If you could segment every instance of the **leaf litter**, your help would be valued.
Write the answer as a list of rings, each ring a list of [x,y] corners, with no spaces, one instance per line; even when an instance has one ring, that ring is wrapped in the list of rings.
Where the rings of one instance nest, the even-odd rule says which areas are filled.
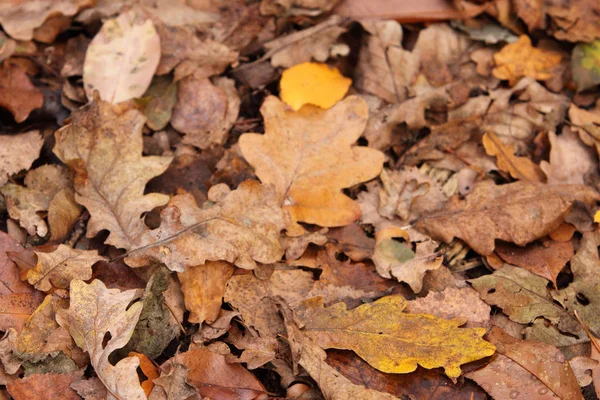
[[[600,8],[590,0],[554,1],[357,2],[352,0],[146,1],[37,0],[0,4],[0,332],[0,397],[18,399],[376,399],[595,399],[600,390],[599,356],[600,268],[599,247],[600,197]]]

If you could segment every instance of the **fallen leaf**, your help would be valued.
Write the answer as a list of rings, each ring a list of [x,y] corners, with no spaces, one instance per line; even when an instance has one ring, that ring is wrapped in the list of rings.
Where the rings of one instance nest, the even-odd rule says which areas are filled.
[[[0,134],[0,186],[3,186],[8,180],[10,176],[24,169],[29,169],[35,160],[39,157],[40,151],[44,142],[38,130],[34,130],[14,135]]]
[[[146,395],[140,385],[136,369],[140,363],[136,357],[124,358],[114,365],[110,363],[108,357],[113,351],[122,347],[129,341],[143,307],[140,302],[130,305],[141,293],[137,290],[133,290],[122,292],[116,289],[107,289],[101,281],[95,280],[88,284],[78,280],[72,280],[70,293],[71,299],[69,310],[60,310],[57,314],[57,322],[68,330],[78,346],[89,353],[91,363],[96,373],[109,392],[109,398],[122,399],[146,399]],[[104,339],[108,333],[110,338],[107,343],[103,346]]]
[[[57,192],[49,203],[48,212],[48,225],[50,229],[50,241],[59,242],[65,240],[69,234],[81,213],[83,208],[75,201],[75,193],[73,188],[69,186]]]
[[[88,99],[92,99],[94,91],[98,91],[101,99],[113,103],[118,103],[137,97],[141,97],[149,86],[159,63],[161,42],[151,20],[145,17],[139,12],[131,10],[120,14],[117,18],[106,21],[99,32],[90,43],[87,49],[83,70],[83,76],[84,86]]]
[[[140,216],[158,206],[165,205],[169,197],[157,193],[143,194],[147,181],[165,171],[171,161],[171,157],[142,157],[142,130],[145,119],[137,110],[130,110],[121,115],[116,114],[109,103],[101,101],[95,101],[72,114],[70,124],[60,129],[55,133],[56,143],[54,150],[55,154],[76,173],[75,181],[76,201],[88,209],[91,215],[87,228],[87,236],[92,237],[105,228],[111,232],[105,242],[120,248],[130,249],[141,234],[148,230]]]
[[[37,289],[46,292],[54,288],[68,289],[71,281],[75,279],[88,280],[92,277],[92,265],[101,260],[106,260],[95,250],[85,250],[75,249],[65,245],[61,244],[53,251],[48,253],[36,251],[38,262],[34,269],[30,269],[27,273],[27,281]]]
[[[176,27],[178,26],[195,25],[199,27],[206,24],[215,22],[219,20],[218,14],[205,11],[178,1],[166,0],[157,0],[159,1],[142,2],[144,11],[157,18],[167,25]],[[126,6],[128,1],[124,1]]]
[[[289,15],[307,15],[316,16],[326,12],[332,10],[339,0],[294,0],[282,2],[278,0],[261,0],[260,8],[261,14],[278,16]]]
[[[553,283],[555,288],[558,288],[556,280],[558,275],[574,254],[573,244],[569,241],[563,242],[542,239],[542,242],[535,242],[524,247],[502,242],[496,243],[495,253],[504,261],[513,265],[524,268],[535,274],[547,279]]]
[[[352,96],[342,101],[328,111],[311,107],[297,113],[286,110],[286,106],[274,97],[267,97],[261,108],[266,127],[266,135],[243,134],[239,141],[242,153],[248,162],[255,167],[257,176],[265,183],[274,184],[280,204],[291,214],[292,225],[288,227],[288,235],[299,236],[303,230],[295,221],[312,223],[327,227],[347,225],[360,217],[360,207],[339,190],[373,178],[380,173],[383,162],[383,154],[377,150],[351,145],[361,134],[367,119],[367,106],[362,99]]]
[[[522,35],[516,42],[508,44],[493,56],[496,66],[492,72],[497,79],[509,80],[510,86],[514,86],[521,77],[530,77],[539,80],[545,80],[552,77],[552,68],[558,65],[563,57],[559,53],[533,47],[531,43],[531,39],[526,35]]]
[[[597,152],[600,154],[600,109],[587,110],[581,109],[571,103],[568,113],[570,119],[574,127],[578,132],[581,139],[586,145],[595,147]]]
[[[352,350],[376,369],[390,373],[408,373],[414,371],[418,364],[427,369],[443,367],[448,377],[455,378],[461,375],[460,365],[472,361],[478,360],[494,353],[494,346],[481,339],[486,330],[481,328],[457,328],[465,322],[459,319],[445,320],[424,314],[408,314],[402,312],[406,305],[406,300],[400,296],[387,296],[369,304],[362,305],[349,312],[343,303],[338,303],[328,308],[323,308],[322,298],[315,298],[307,301],[305,309],[296,311],[303,325],[302,332],[320,347]]]
[[[87,400],[103,400],[107,398],[108,394],[106,387],[102,383],[97,377],[93,377],[89,379],[81,379],[75,382],[74,382],[69,386],[76,391],[80,396]]]
[[[484,400],[486,396],[483,390],[476,385],[467,381],[455,384],[440,371],[420,368],[409,374],[387,374],[377,370],[349,351],[331,350],[327,352],[326,362],[354,384],[385,393],[389,393],[399,398],[407,398],[437,400]]]
[[[549,161],[541,161],[540,166],[546,175],[548,180],[548,184],[585,184],[584,179],[585,174],[592,170],[597,168],[597,156],[592,150],[585,146],[575,133],[568,128],[564,128],[561,135],[557,136],[555,132],[550,131],[548,134],[551,146]]]
[[[560,225],[571,208],[572,202],[576,200],[586,203],[596,201],[598,194],[587,187],[579,185],[560,185],[550,186],[522,181],[498,186],[489,180],[477,184],[473,190],[463,199],[456,195],[449,200],[443,210],[420,218],[414,226],[433,238],[450,243],[453,238],[457,237],[463,240],[480,255],[489,255],[494,251],[496,238],[522,246],[550,233]]]
[[[553,301],[547,290],[548,280],[533,274],[524,269],[507,265],[491,274],[469,281],[479,293],[482,300],[491,305],[500,307],[507,316],[513,321],[526,324],[533,322],[537,317],[542,317],[557,325],[558,330],[580,336],[584,334],[580,325],[574,317]]]
[[[577,90],[581,91],[592,88],[600,83],[600,40],[597,40],[591,43],[578,43],[573,49],[571,59],[571,66],[573,78],[577,86]]]
[[[291,107],[294,111],[298,111],[303,105],[309,104],[328,109],[332,107],[345,96],[352,82],[350,79],[344,77],[337,68],[331,68],[326,64],[310,62],[306,62],[294,66],[283,71],[280,83],[280,96],[283,101]]]
[[[44,238],[48,233],[48,227],[45,221],[38,213],[42,213],[48,211],[51,202],[57,193],[71,185],[71,179],[66,168],[56,165],[45,165],[29,171],[24,181],[25,186],[9,183],[0,188],[0,192],[6,197],[9,214],[13,219],[18,220],[21,226],[26,229],[30,235],[37,235]]]
[[[178,88],[178,84],[174,82],[167,76],[156,76],[152,81],[149,87],[140,99],[136,99],[136,103],[140,105],[142,113],[146,116],[147,120],[146,124],[152,129],[156,131],[164,129],[171,120],[173,109],[177,101]]]
[[[178,98],[174,108],[171,123],[174,128],[185,134],[183,142],[204,149],[223,144],[227,138],[227,134],[237,119],[240,106],[240,99],[235,88],[235,81],[224,77],[215,79],[214,84],[207,78],[198,79],[191,76],[179,81]]]
[[[567,4],[557,0],[551,0],[548,5],[544,4],[547,14],[551,17],[552,21],[555,25],[553,32],[554,37],[560,40],[566,40],[572,42],[590,42],[600,38],[600,5],[594,2],[589,2],[585,0],[572,0]]]
[[[127,265],[139,267],[148,265],[148,261],[153,259],[166,264],[169,269],[182,273],[189,267],[203,264],[207,261],[227,261],[241,268],[252,269],[256,267],[256,261],[268,264],[280,260],[283,250],[279,241],[279,236],[284,224],[283,215],[275,200],[274,188],[249,180],[242,183],[235,191],[231,191],[225,184],[214,185],[208,192],[209,201],[206,208],[199,208],[191,194],[173,196],[161,213],[161,224],[159,228],[144,232],[136,242],[139,247],[126,258]]]
[[[0,6],[0,23],[5,31],[12,37],[18,40],[27,41],[33,39],[34,30],[42,25],[50,17],[54,15],[73,16],[81,9],[92,6],[94,2],[90,0],[39,0],[34,2],[24,1],[5,3]]]
[[[284,248],[285,248],[285,257],[286,261],[294,261],[299,259],[304,254],[311,243],[320,246],[327,244],[328,239],[325,235],[329,229],[323,227],[321,230],[313,232],[307,232],[300,236],[295,237],[283,236],[281,240]]]
[[[65,60],[61,72],[61,76],[65,77],[78,76],[82,76],[86,50],[92,40],[83,35],[79,35],[68,40],[66,45],[65,54]]]
[[[16,122],[19,123],[27,119],[30,113],[34,110],[42,107],[44,102],[44,97],[41,91],[33,85],[25,72],[18,65],[7,63],[3,63],[0,69],[0,107],[7,109],[14,117]]]
[[[227,282],[234,272],[233,266],[229,263],[222,261],[214,261],[201,265],[190,267],[184,272],[178,274],[185,300],[186,308],[190,311],[190,315],[188,319],[191,323],[213,323],[219,315]]]
[[[178,400],[183,399],[190,400],[199,400],[201,399],[195,387],[187,383],[187,377],[189,373],[189,369],[183,364],[174,363],[168,366],[168,372],[162,371],[162,375],[154,380],[154,387],[148,398],[150,400],[161,400],[165,399],[170,400]]]
[[[270,55],[271,64],[275,67],[280,67],[289,68],[295,65],[312,61],[316,61],[322,63],[327,61],[335,47],[338,37],[347,30],[343,27],[339,26],[342,20],[338,15],[333,15],[324,21],[309,28],[294,32],[288,35],[282,36],[263,44]],[[344,50],[348,53],[347,45]]]
[[[514,146],[506,145],[492,132],[488,132],[483,137],[483,144],[488,155],[496,157],[496,161],[499,169],[508,173],[514,178],[520,180],[534,182],[545,182],[545,176],[540,167],[528,158],[516,156]],[[563,183],[572,183],[570,182],[560,182]]]
[[[584,387],[590,385],[593,381],[592,374],[594,369],[600,365],[600,362],[589,357],[581,356],[577,356],[568,361],[580,387]]]
[[[140,368],[147,379],[141,383],[141,387],[143,388],[146,395],[150,395],[154,387],[154,380],[159,377],[158,370],[151,360],[145,355],[141,353],[131,352],[127,355],[130,357],[137,357],[140,364]]]
[[[361,261],[365,259],[370,258],[373,253],[375,244],[375,240],[367,236],[361,227],[357,223],[353,223],[340,228],[329,229],[327,236],[336,247],[354,261]]]
[[[34,374],[12,381],[7,384],[7,389],[10,395],[16,400],[26,400],[30,399],[51,400],[58,398],[68,400],[80,400],[81,398],[76,391],[70,388],[70,384],[79,379],[83,374],[83,370],[78,370],[68,374],[53,373],[43,374]]]

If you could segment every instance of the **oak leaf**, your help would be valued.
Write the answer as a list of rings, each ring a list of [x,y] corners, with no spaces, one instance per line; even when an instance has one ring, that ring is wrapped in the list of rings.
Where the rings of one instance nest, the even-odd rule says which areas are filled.
[[[486,333],[484,328],[458,328],[466,321],[459,319],[445,320],[424,314],[408,314],[403,312],[407,302],[402,296],[386,296],[372,303],[362,305],[352,310],[346,310],[344,303],[338,303],[328,308],[323,307],[322,299],[317,297],[305,301],[305,309],[296,309],[298,317],[302,323],[302,332],[320,347],[325,349],[332,348],[352,350],[372,366],[382,372],[397,373],[408,373],[413,371],[420,365],[427,369],[443,367],[447,376],[454,378],[461,375],[460,365],[492,355],[495,350],[494,346],[480,338]]]
[[[514,86],[521,77],[530,77],[539,80],[544,80],[552,77],[552,68],[558,65],[562,58],[560,53],[536,48],[532,46],[530,37],[526,35],[522,35],[516,42],[508,44],[493,56],[497,67],[492,71],[494,76],[499,79],[509,80],[510,86]]]
[[[560,225],[571,208],[573,202],[577,200],[588,204],[598,200],[599,196],[593,189],[582,185],[558,185],[552,186],[521,181],[499,186],[490,181],[485,181],[475,185],[474,189],[463,199],[457,194],[447,202],[443,210],[422,217],[414,224],[417,228],[435,239],[442,240],[448,243],[455,237],[462,239],[474,250],[482,255],[489,255],[494,251],[496,238],[522,246],[550,233]]]
[[[545,178],[544,174],[538,165],[526,157],[520,157],[515,155],[515,150],[514,146],[505,144],[492,132],[488,132],[483,137],[482,141],[488,155],[496,157],[496,161],[499,169],[509,173],[512,177],[516,179],[534,182],[544,182]]]
[[[0,135],[0,186],[4,185],[8,180],[10,176],[24,169],[29,169],[33,163],[39,156],[43,144],[43,140],[38,130],[34,130],[14,135]]]
[[[105,242],[120,248],[131,249],[136,239],[147,229],[140,215],[168,202],[168,196],[156,193],[144,194],[145,185],[149,180],[165,171],[171,161],[171,157],[160,157],[156,156],[142,157],[142,131],[145,119],[137,110],[130,110],[121,115],[116,114],[109,102],[95,101],[75,112],[71,115],[71,123],[55,132],[56,144],[53,151],[60,159],[76,172],[75,181],[76,201],[87,208],[91,216],[87,226],[87,236],[92,237],[105,228],[111,232]]]
[[[99,92],[100,98],[111,103],[119,103],[137,97],[141,97],[149,86],[159,63],[160,55],[160,39],[150,19],[144,17],[139,11],[131,10],[121,14],[117,18],[106,21],[99,32],[90,43],[87,49],[83,70],[84,87],[87,96],[90,100],[95,90]]]
[[[108,358],[113,351],[122,347],[129,341],[142,310],[142,305],[139,301],[130,306],[130,303],[140,297],[140,290],[131,290],[122,292],[117,289],[107,289],[101,281],[95,280],[88,284],[80,280],[73,280],[71,284],[70,297],[70,306],[68,310],[60,310],[57,314],[57,322],[68,330],[78,346],[89,353],[91,363],[97,375],[108,390],[110,399],[145,400],[146,396],[140,384],[136,369],[140,363],[136,357],[130,357],[120,360],[116,365],[112,365]],[[107,343],[103,342],[108,334],[110,338]]]
[[[52,288],[68,289],[70,282],[74,279],[89,280],[92,276],[92,266],[97,262],[106,259],[98,254],[97,250],[84,250],[72,248],[61,243],[56,250],[49,253],[37,252],[38,262],[34,269],[27,270],[27,281],[37,289],[48,293]]]
[[[20,123],[24,121],[34,109],[41,108],[44,102],[44,97],[41,91],[33,85],[27,75],[18,65],[6,63],[5,62],[0,69],[0,107],[6,108],[14,117],[16,122]]]
[[[368,114],[367,104],[360,97],[350,96],[327,111],[307,106],[298,112],[289,111],[284,104],[275,97],[268,97],[260,108],[265,120],[266,135],[252,134],[241,135],[239,143],[243,156],[253,166],[262,182],[275,185],[279,201],[291,216],[293,224],[287,228],[290,236],[299,236],[303,230],[296,222],[300,221],[330,227],[347,225],[360,217],[360,207],[340,191],[342,189],[376,177],[381,172],[384,156],[377,150],[351,145],[358,139],[364,128]]]
[[[196,204],[193,196],[189,194],[175,195],[161,213],[162,222],[159,228],[145,231],[137,240],[138,249],[130,254],[126,260],[127,264],[134,267],[144,266],[152,259],[162,262],[172,271],[183,272],[189,267],[203,264],[207,261],[227,261],[241,268],[254,269],[257,262],[272,263],[280,260],[283,250],[279,241],[279,236],[284,224],[283,215],[276,202],[272,187],[262,185],[256,181],[249,180],[242,183],[236,190],[232,191],[224,184],[214,185],[208,192],[209,201],[204,208],[199,208]]]
[[[330,68],[327,64],[310,62],[306,62],[294,66],[285,70],[282,74],[280,85],[280,96],[283,101],[296,111],[306,104],[314,105],[326,109],[330,108],[343,98],[351,85],[352,81],[341,74],[337,68]]]

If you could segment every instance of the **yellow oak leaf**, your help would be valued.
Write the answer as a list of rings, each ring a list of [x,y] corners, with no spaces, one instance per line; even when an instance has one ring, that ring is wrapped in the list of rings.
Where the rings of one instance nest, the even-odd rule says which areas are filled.
[[[284,71],[280,83],[280,96],[282,100],[296,111],[306,104],[311,104],[326,109],[330,108],[343,98],[352,83],[351,79],[344,77],[337,68],[330,68],[327,64],[310,62],[306,62],[294,66]]]
[[[139,361],[137,357],[126,357],[114,365],[108,360],[109,356],[114,350],[122,348],[130,340],[142,310],[142,302],[138,301],[130,304],[141,296],[142,290],[130,290],[121,292],[117,289],[107,289],[103,282],[94,279],[89,285],[80,280],[73,280],[70,285],[70,309],[57,311],[57,321],[59,325],[67,329],[75,341],[78,347],[89,353],[91,364],[98,377],[108,390],[110,399],[146,400],[146,394],[140,384],[137,372]],[[109,334],[110,339],[105,343],[105,337]]]
[[[74,279],[89,280],[92,276],[92,267],[97,261],[106,260],[95,250],[87,250],[75,249],[65,245],[61,244],[57,249],[49,253],[35,251],[38,257],[37,265],[33,268],[27,271],[27,281],[37,289],[47,292],[54,288],[68,289],[70,282]]]
[[[327,308],[323,307],[323,299],[318,297],[307,300],[303,304],[304,308],[296,309],[299,318],[303,325],[302,332],[319,346],[324,349],[334,348],[351,350],[375,368],[385,373],[409,373],[414,371],[418,365],[428,369],[443,367],[447,376],[454,378],[461,375],[460,365],[492,355],[496,351],[494,346],[481,338],[487,331],[483,328],[458,328],[465,323],[464,319],[445,320],[426,314],[410,314],[402,312],[408,303],[402,296],[395,295],[384,297],[372,303],[364,304],[352,310],[347,310],[345,303],[337,303]]]
[[[356,96],[350,96],[326,111],[309,105],[298,112],[291,111],[276,97],[267,97],[261,109],[265,122],[265,134],[245,134],[240,137],[239,143],[243,156],[255,169],[257,175],[263,183],[274,184],[281,205],[288,211],[292,220],[288,230],[289,236],[300,236],[303,232],[297,221],[315,224],[326,227],[346,226],[361,216],[360,207],[340,190],[376,177],[382,170],[384,155],[380,151],[366,147],[352,146],[363,132],[368,116],[367,102]]]
[[[496,67],[492,72],[496,78],[509,81],[510,86],[514,86],[521,77],[531,77],[537,80],[543,80],[548,79],[552,76],[551,69],[559,64],[562,58],[561,54],[551,51],[533,47],[530,39],[527,35],[523,35],[515,42],[507,45],[494,55],[494,60]]]
[[[509,173],[513,178],[526,181],[537,182],[545,182],[545,176],[541,168],[527,157],[520,157],[515,155],[515,149],[513,145],[506,145],[492,132],[488,132],[482,137],[482,142],[488,155],[496,157],[496,161],[499,169]]]
[[[95,101],[74,112],[71,117],[71,123],[55,132],[56,144],[53,151],[61,160],[74,170],[76,174],[74,182],[76,194],[75,200],[87,208],[91,216],[87,228],[87,237],[93,237],[103,229],[111,231],[105,242],[116,247],[128,249],[133,248],[135,239],[147,230],[140,215],[168,202],[168,196],[157,193],[143,194],[148,181],[166,170],[172,158],[155,156],[142,157],[143,146],[142,131],[146,119],[136,110],[131,110],[119,115],[115,112],[110,104],[102,101]]]

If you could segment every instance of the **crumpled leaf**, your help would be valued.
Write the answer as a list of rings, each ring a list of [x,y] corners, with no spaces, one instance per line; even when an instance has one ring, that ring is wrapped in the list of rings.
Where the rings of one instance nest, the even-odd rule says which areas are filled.
[[[459,319],[445,320],[424,314],[408,314],[402,312],[406,306],[406,300],[401,296],[386,296],[372,303],[362,305],[352,310],[346,310],[344,303],[338,303],[328,308],[323,308],[322,298],[310,298],[305,304],[305,309],[297,310],[298,317],[303,324],[302,332],[322,348],[348,349],[353,351],[375,368],[383,372],[396,373],[408,373],[413,371],[420,365],[427,369],[443,367],[447,376],[454,378],[461,375],[460,365],[492,355],[495,350],[494,346],[482,339],[486,329],[478,328],[457,328],[465,322]]]
[[[225,184],[214,185],[208,192],[209,201],[204,208],[199,208],[191,194],[175,195],[161,213],[161,226],[153,230],[148,230],[139,237],[135,245],[140,247],[126,258],[127,264],[134,267],[145,266],[150,259],[165,263],[170,270],[182,272],[190,267],[203,264],[207,261],[227,261],[241,268],[252,269],[256,266],[255,261],[268,264],[280,260],[283,250],[279,241],[279,235],[284,226],[283,215],[276,202],[272,187],[262,185],[256,181],[248,180],[239,185],[235,191],[231,191]]]
[[[384,157],[380,151],[364,147],[352,146],[364,129],[368,113],[367,104],[361,99],[352,95],[329,110],[321,110],[311,106],[299,112],[288,111],[283,103],[274,97],[268,97],[260,108],[265,120],[266,135],[246,134],[241,136],[239,142],[242,153],[248,162],[255,167],[256,173],[262,182],[275,185],[278,198],[284,209],[290,213],[292,225],[288,227],[288,235],[299,236],[303,230],[295,221],[312,223],[327,227],[347,225],[360,217],[360,207],[339,190],[373,178],[381,172]]]
[[[563,221],[575,200],[588,204],[599,199],[598,194],[587,186],[577,185],[558,185],[552,186],[521,181],[499,186],[490,181],[484,181],[475,185],[474,189],[463,199],[456,195],[449,200],[443,210],[422,217],[414,224],[417,228],[435,239],[442,240],[448,243],[455,237],[462,239],[474,250],[482,255],[489,255],[494,251],[496,238],[523,246],[554,231]]]
[[[185,300],[186,307],[190,312],[188,320],[192,323],[212,323],[217,319],[221,306],[227,282],[234,272],[233,266],[229,263],[223,261],[209,262],[205,264],[191,267],[184,272],[178,274]]]
[[[572,103],[568,113],[571,121],[574,127],[578,132],[581,139],[586,145],[595,147],[597,152],[600,154],[600,108],[589,110],[580,109]]]
[[[294,111],[298,111],[303,106],[307,104],[318,106],[325,109],[329,109],[344,97],[352,83],[352,81],[341,74],[337,68],[331,68],[326,64],[311,62],[306,62],[294,66],[283,71],[280,83],[280,96],[283,101],[291,107]]]
[[[81,398],[76,391],[70,388],[71,383],[81,378],[83,374],[83,370],[79,370],[69,373],[60,373],[32,374],[22,378],[12,381],[7,384],[7,390],[14,400],[26,400],[30,399],[49,400],[57,399],[72,400],[80,400]]]
[[[178,400],[182,399],[191,400],[200,400],[200,396],[195,388],[187,382],[187,377],[189,370],[184,364],[174,363],[165,367],[160,377],[159,377],[154,380],[154,387],[148,398],[150,400]]]
[[[0,5],[0,23],[5,31],[14,39],[26,41],[33,39],[35,29],[41,26],[50,17],[54,15],[73,16],[81,9],[92,6],[95,2],[91,0],[37,0],[33,1],[22,1],[15,4],[15,2],[5,2]]]
[[[533,322],[537,317],[542,317],[557,325],[560,331],[567,332],[580,336],[584,334],[581,326],[574,317],[553,301],[546,288],[549,281],[524,269],[507,265],[491,274],[470,281],[475,289],[479,292],[481,299],[490,304],[500,307],[513,321],[526,324]]]
[[[560,40],[566,40],[572,42],[590,42],[600,38],[600,5],[596,2],[590,2],[586,0],[572,0],[567,3],[557,0],[552,0],[547,4],[543,3],[538,5],[545,8],[546,12],[552,18],[552,22],[556,25],[553,30],[553,36]]]
[[[56,250],[48,253],[37,251],[38,262],[34,269],[27,270],[27,279],[36,289],[47,292],[53,288],[68,289],[70,282],[74,279],[89,280],[92,276],[92,266],[97,262],[106,259],[98,254],[97,250],[84,250],[72,248],[61,243]]]
[[[43,140],[38,130],[33,130],[15,135],[0,135],[0,186],[4,185],[8,180],[11,175],[16,173],[23,169],[29,169],[33,163],[39,156],[43,144]]]
[[[506,145],[492,132],[488,132],[483,137],[483,144],[488,155],[496,157],[496,161],[499,169],[508,173],[515,179],[533,182],[544,182],[545,178],[544,174],[538,165],[528,158],[516,156],[514,146],[510,145]],[[572,182],[563,182],[567,184]]]
[[[9,214],[13,219],[18,220],[21,226],[26,229],[30,235],[46,236],[48,232],[48,226],[40,214],[49,210],[51,202],[58,193],[71,185],[71,179],[66,168],[56,165],[45,165],[29,171],[24,181],[25,186],[22,186],[10,183],[0,188],[0,192],[6,197]]]
[[[577,86],[577,90],[581,91],[592,88],[600,83],[600,40],[597,40],[591,43],[578,43],[573,49],[571,59],[571,66],[573,79]]]
[[[142,113],[146,116],[147,120],[146,124],[152,129],[156,131],[164,129],[171,119],[173,108],[177,101],[178,85],[166,76],[156,76],[152,81],[148,89],[141,98],[136,100],[136,103],[140,105]]]
[[[17,65],[5,62],[0,69],[0,107],[6,108],[14,117],[17,123],[23,122],[33,110],[43,107],[44,97],[41,91],[37,87],[33,85],[25,72]]]
[[[142,157],[142,131],[145,119],[137,110],[130,110],[121,115],[116,114],[109,103],[101,101],[95,101],[72,114],[70,124],[60,129],[55,133],[56,143],[54,151],[59,158],[76,172],[75,183],[76,201],[87,208],[91,215],[87,228],[87,236],[92,237],[105,228],[111,232],[105,242],[120,248],[131,249],[137,237],[147,229],[140,215],[166,203],[169,197],[156,193],[144,194],[145,185],[149,180],[165,171],[171,161],[171,157]]]
[[[141,295],[140,290],[131,290],[122,292],[117,289],[107,289],[101,281],[95,280],[88,284],[80,280],[73,280],[71,284],[70,297],[70,306],[68,310],[60,310],[57,314],[57,322],[68,330],[78,346],[90,354],[90,362],[96,373],[108,390],[110,399],[120,399],[145,400],[146,396],[140,384],[136,370],[140,361],[135,357],[129,357],[121,360],[113,366],[108,358],[113,351],[124,346],[130,339],[142,310],[142,302],[130,303]],[[110,340],[104,344],[106,334],[110,334]]]
[[[546,175],[548,180],[548,184],[585,184],[584,179],[585,174],[597,167],[597,156],[594,151],[585,146],[582,140],[573,132],[566,126],[561,135],[557,135],[552,131],[547,134],[551,145],[549,162],[542,160],[540,166]]]
[[[139,11],[131,10],[121,14],[117,18],[106,21],[99,32],[90,43],[87,49],[83,70],[84,88],[88,99],[92,99],[93,92],[97,90],[100,94],[100,98],[111,103],[118,103],[137,97],[141,97],[149,86],[159,63],[160,55],[160,40],[152,21],[144,17]]]
[[[552,77],[552,68],[558,65],[562,58],[561,54],[551,51],[536,48],[531,45],[531,39],[526,35],[522,35],[516,42],[508,44],[493,56],[496,66],[492,72],[496,78],[509,81],[510,86],[514,86],[521,77],[530,77],[539,80],[545,80]]]

